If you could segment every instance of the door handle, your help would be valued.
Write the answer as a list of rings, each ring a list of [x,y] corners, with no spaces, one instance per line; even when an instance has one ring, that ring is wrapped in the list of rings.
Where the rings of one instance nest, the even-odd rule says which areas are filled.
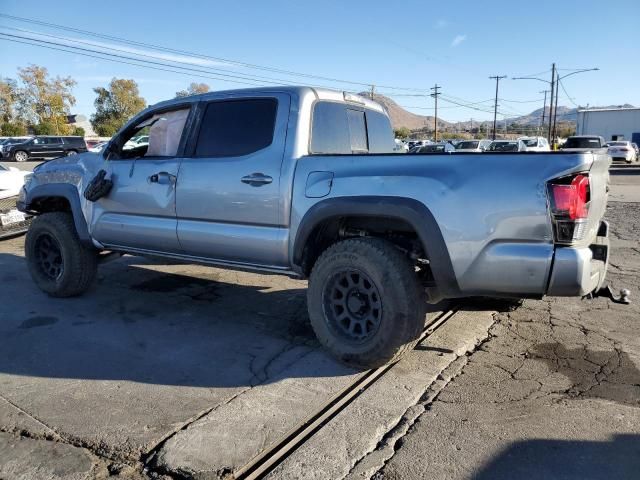
[[[268,176],[261,173],[252,173],[252,174],[242,177],[241,180],[244,183],[256,187],[272,183],[273,180],[271,176]]]
[[[171,184],[175,184],[176,180],[176,176],[164,171],[152,175],[148,178],[151,183],[156,183],[164,185]]]

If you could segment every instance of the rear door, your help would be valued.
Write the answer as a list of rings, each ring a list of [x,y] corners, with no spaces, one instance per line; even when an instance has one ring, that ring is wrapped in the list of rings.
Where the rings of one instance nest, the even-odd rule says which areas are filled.
[[[194,135],[192,155],[182,161],[177,186],[176,210],[178,219],[178,237],[181,246],[188,255],[228,262],[277,267],[287,265],[287,246],[288,232],[284,225],[284,202],[280,202],[280,172],[283,159],[290,104],[289,95],[282,93],[265,93],[249,98],[226,98],[203,103],[199,127]]]
[[[62,156],[64,153],[64,147],[63,142],[61,137],[47,137],[47,158],[56,158]]]

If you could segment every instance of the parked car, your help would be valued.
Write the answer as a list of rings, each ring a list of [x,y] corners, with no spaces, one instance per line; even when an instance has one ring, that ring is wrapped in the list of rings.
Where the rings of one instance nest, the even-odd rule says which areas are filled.
[[[455,147],[456,152],[474,152],[479,153],[485,151],[487,147],[491,144],[491,140],[483,139],[481,140],[465,140],[458,143]]]
[[[623,161],[629,164],[636,160],[636,151],[632,146],[631,142],[627,141],[612,141],[607,143],[608,150],[608,154],[611,156],[613,161]]]
[[[434,153],[446,153],[448,152],[445,144],[439,143],[434,144],[416,147],[414,151],[409,153],[431,154]]]
[[[525,151],[526,148],[523,142],[519,140],[493,140],[486,150],[488,152],[493,152],[491,153],[500,152],[514,152]]]
[[[570,136],[560,148],[561,151],[570,152],[591,151],[606,148],[606,142],[603,137],[592,135],[582,135],[578,136]]]
[[[395,144],[394,151],[398,153],[407,153],[409,149],[407,145],[401,140],[399,139],[395,139],[394,142]]]
[[[6,167],[0,164],[0,238],[3,238],[27,231],[30,220],[30,216],[18,210],[16,205],[19,193],[24,184],[25,177],[31,172],[21,171],[14,167]]]
[[[87,291],[106,252],[169,258],[230,268],[277,273],[308,279],[307,307],[311,324],[322,345],[344,362],[364,369],[395,361],[414,346],[425,325],[426,302],[436,303],[442,299],[475,296],[527,297],[587,295],[603,286],[608,260],[608,226],[602,219],[606,208],[609,156],[604,153],[556,154],[479,154],[482,161],[470,162],[468,154],[424,155],[395,155],[393,131],[385,109],[373,101],[356,95],[315,88],[279,87],[205,93],[152,105],[131,119],[99,154],[83,154],[42,164],[30,176],[18,202],[20,211],[36,215],[25,241],[26,264],[36,285],[51,296],[70,297]],[[129,139],[148,127],[149,145],[136,149],[123,149]]]
[[[100,142],[87,149],[91,152],[96,153],[100,153],[108,143],[109,142]]]
[[[81,153],[86,152],[87,148],[83,137],[75,136],[37,136],[29,137],[19,142],[2,145],[1,149],[3,159],[12,160],[18,162],[23,162],[32,159],[43,159],[47,160],[63,156],[69,156]]]
[[[127,141],[127,143],[122,147],[125,149],[133,149],[141,147],[148,145],[149,141],[149,136],[147,135],[141,135],[134,137]]]
[[[524,136],[517,139],[522,142],[523,142],[525,149],[524,151],[550,151],[551,149],[549,144],[546,138],[542,137],[532,137]]]

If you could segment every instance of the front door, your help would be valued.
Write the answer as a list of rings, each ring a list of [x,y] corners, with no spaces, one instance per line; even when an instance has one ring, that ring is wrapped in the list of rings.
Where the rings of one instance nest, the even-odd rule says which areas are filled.
[[[106,247],[164,253],[180,253],[176,230],[176,184],[182,156],[183,144],[181,140],[185,122],[189,113],[188,108],[148,115],[125,136],[119,140],[120,148],[106,164],[113,186],[109,194],[95,202],[91,224],[92,236]],[[145,145],[125,146],[127,140],[140,131],[149,134],[149,143]]]
[[[192,156],[183,160],[178,179],[176,206],[178,221],[178,237],[183,250],[192,256],[229,262],[283,268],[287,262],[287,245],[288,233],[285,224],[280,188],[280,172],[284,151],[289,112],[290,98],[285,94],[264,94],[250,98],[228,98],[210,101],[203,105],[203,112]]]

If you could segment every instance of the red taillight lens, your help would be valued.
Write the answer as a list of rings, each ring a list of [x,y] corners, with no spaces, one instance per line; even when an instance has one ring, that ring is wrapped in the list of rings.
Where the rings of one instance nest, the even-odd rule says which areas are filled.
[[[571,183],[559,185],[555,184],[551,185],[553,197],[553,211],[554,215],[567,217],[571,220],[583,219],[587,217],[588,213],[587,205],[589,193],[589,177],[581,174],[572,179]]]

